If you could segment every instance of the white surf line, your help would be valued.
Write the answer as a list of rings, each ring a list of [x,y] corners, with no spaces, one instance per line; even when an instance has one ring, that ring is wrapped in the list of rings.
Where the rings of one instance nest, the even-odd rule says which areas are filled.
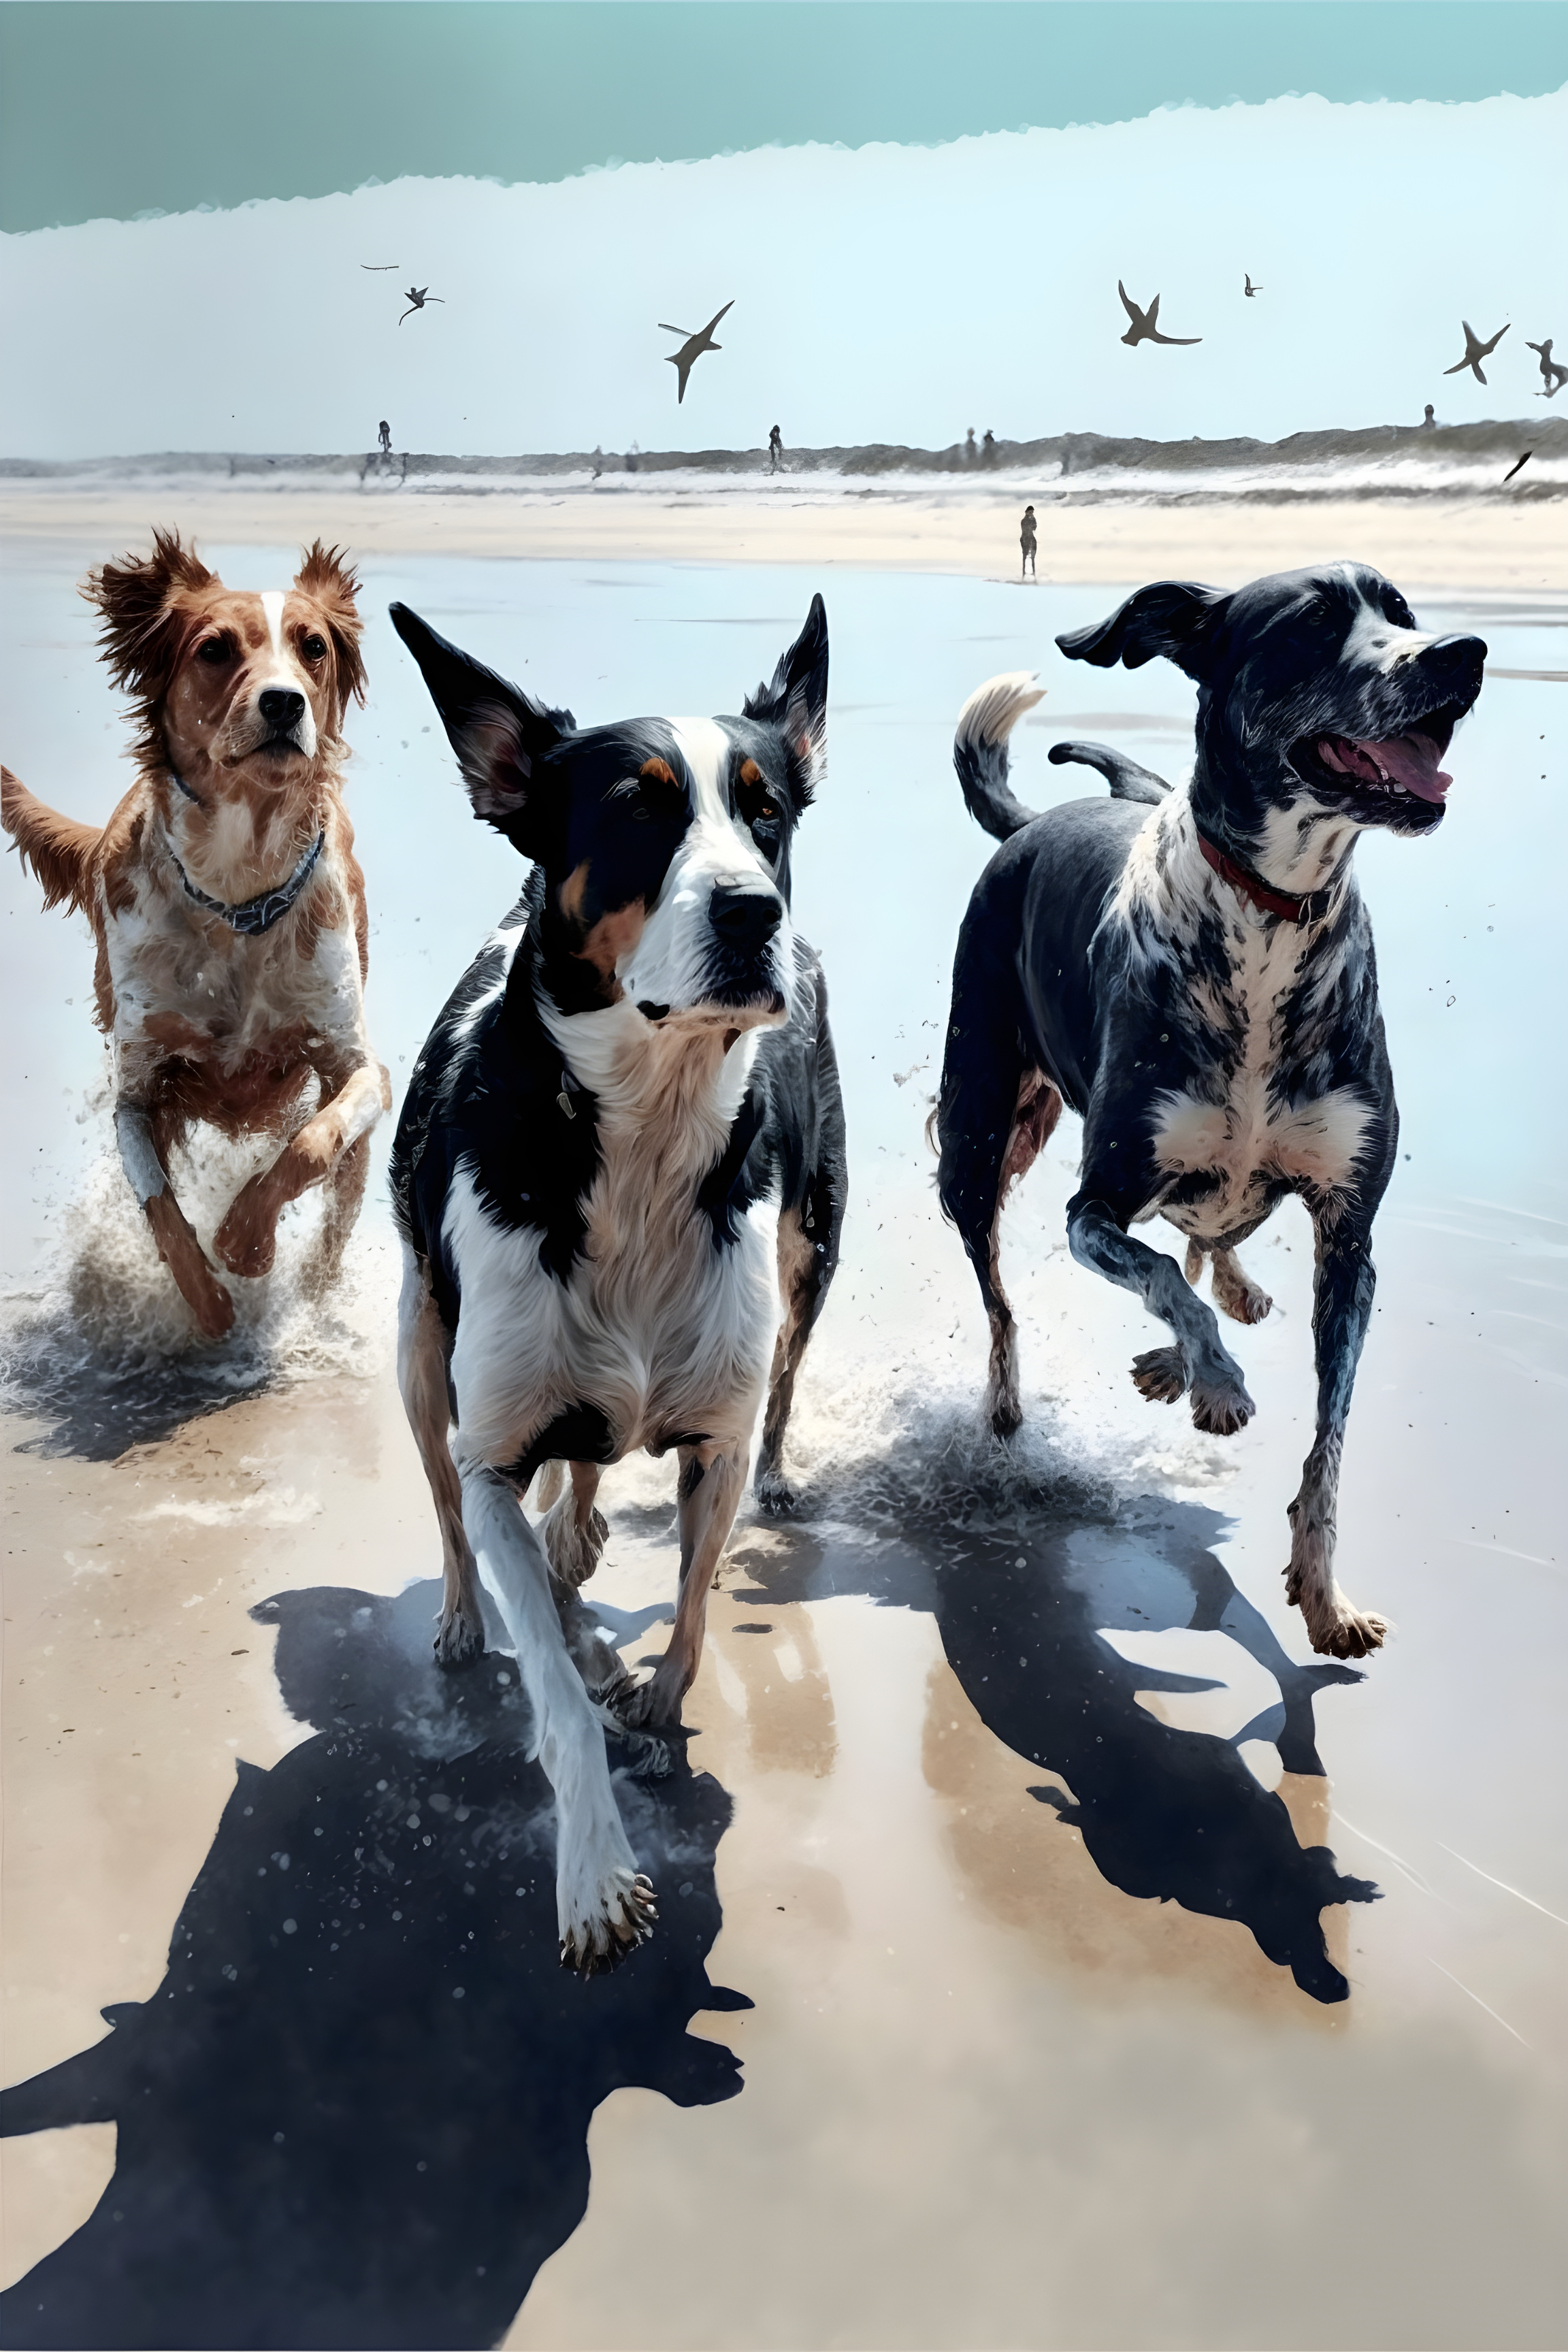
[[[1524,2047],[1529,2051],[1531,2047],[1517,2031],[1504,2020],[1479,1997],[1428,1954],[1430,1964],[1469,1998]]]
[[[1488,1553],[1514,1558],[1531,1564],[1555,1568],[1558,1562],[1520,1549],[1478,1539],[1449,1538],[1453,1541],[1463,1548],[1477,1549]]]
[[[1449,1853],[1488,1882],[1507,1892],[1556,1923],[1568,1928],[1568,1920],[1552,1911],[1508,1883],[1498,1879],[1442,1842],[1437,1841],[1442,1850]]]
[[[1352,1824],[1337,1808],[1331,1808],[1331,1817],[1339,1821],[1356,1836],[1394,1863],[1418,1890],[1439,1901],[1443,1900],[1426,1881],[1390,1849]]]

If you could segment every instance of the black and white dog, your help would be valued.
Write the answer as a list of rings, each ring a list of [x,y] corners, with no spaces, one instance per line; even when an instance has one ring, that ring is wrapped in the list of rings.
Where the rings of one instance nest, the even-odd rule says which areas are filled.
[[[1244,1427],[1255,1408],[1211,1309],[1190,1290],[1209,1257],[1216,1303],[1239,1322],[1260,1321],[1272,1302],[1242,1271],[1234,1252],[1289,1192],[1302,1195],[1315,1223],[1317,1428],[1294,1503],[1288,1589],[1319,1652],[1357,1657],[1381,1645],[1385,1621],[1352,1606],[1332,1573],[1339,1468],[1352,1388],[1373,1301],[1371,1226],[1394,1164],[1399,1126],[1378,1001],[1371,927],[1351,869],[1356,837],[1369,826],[1421,835],[1441,822],[1449,779],[1439,767],[1454,729],[1479,696],[1487,648],[1476,636],[1421,634],[1402,594],[1374,569],[1352,563],[1262,579],[1231,594],[1184,582],[1145,586],[1105,622],[1058,638],[1063,654],[1104,667],[1167,656],[1199,685],[1192,782],[1174,791],[1105,746],[1058,743],[1049,756],[1100,768],[1114,795],[1032,816],[1008,790],[1007,735],[1039,695],[1027,673],[991,680],[962,711],[953,757],[971,814],[1005,844],[976,887],[961,935],[937,1122],[942,1200],[975,1267],[993,1330],[988,1408],[1000,1434],[1020,1420],[1013,1325],[997,1267],[1004,1198],[1048,1139],[1065,1101],[1084,1118],[1081,1183],[1068,1210],[1073,1257],[1141,1297],[1174,1340],[1136,1359],[1131,1376],[1146,1398],[1173,1402],[1186,1392],[1198,1428],[1223,1435]],[[1188,1237],[1186,1268],[1130,1236],[1129,1227],[1160,1213]]]
[[[737,718],[638,720],[580,730],[569,711],[547,709],[443,639],[402,604],[391,613],[439,709],[474,807],[534,864],[521,901],[459,983],[417,1062],[394,1147],[391,1190],[406,1251],[398,1356],[403,1397],[433,1491],[444,1547],[445,1592],[436,1654],[455,1666],[483,1648],[476,1568],[494,1597],[515,1648],[559,1813],[557,1891],[563,1961],[591,1971],[650,1933],[652,1890],[637,1873],[612,1790],[604,1732],[675,1723],[701,1653],[707,1596],[742,1491],[754,1423],[768,1392],[756,1489],[764,1504],[787,1503],[781,1457],[795,1377],[837,1262],[846,1190],[843,1113],[821,967],[790,921],[791,836],[824,771],[828,640],[820,596],[799,638]],[[679,1451],[679,1598],[671,1643],[650,1680],[634,1685],[574,1594],[595,1567],[608,1531],[594,1503],[602,1468],[637,1448]],[[540,1470],[546,1517],[536,1531],[520,1506]],[[777,1294],[760,1208],[777,1199]]]

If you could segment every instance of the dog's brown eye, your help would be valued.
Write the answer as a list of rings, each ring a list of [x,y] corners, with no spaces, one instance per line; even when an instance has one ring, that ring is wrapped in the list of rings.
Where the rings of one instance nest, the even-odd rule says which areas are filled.
[[[776,819],[779,814],[776,804],[765,799],[761,804],[758,811],[758,821],[771,822]]]
[[[219,636],[204,641],[197,650],[197,658],[209,665],[218,666],[226,663],[231,658],[228,639]]]
[[[303,640],[301,649],[305,658],[312,663],[325,658],[328,650],[327,643],[320,635],[312,633]]]

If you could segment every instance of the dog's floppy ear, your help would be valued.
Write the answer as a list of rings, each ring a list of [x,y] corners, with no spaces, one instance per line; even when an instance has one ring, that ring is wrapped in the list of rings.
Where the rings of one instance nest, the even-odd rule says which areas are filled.
[[[342,709],[345,709],[351,697],[363,704],[365,697],[365,670],[359,646],[363,625],[358,614],[356,599],[360,583],[342,547],[326,548],[319,538],[304,552],[293,586],[317,604],[325,617],[333,646]]]
[[[814,596],[804,628],[794,645],[782,656],[771,681],[762,685],[743,703],[743,716],[780,725],[791,752],[798,801],[802,806],[810,800],[826,765],[826,707],[828,674],[828,635],[824,601],[819,593]]]
[[[507,835],[525,856],[542,856],[546,835],[546,813],[534,780],[535,764],[575,730],[571,711],[547,709],[438,635],[405,605],[397,603],[389,607],[395,628],[418,664],[457,755],[474,813]]]
[[[1055,642],[1064,656],[1106,668],[1121,662],[1131,670],[1162,655],[1200,683],[1207,675],[1209,652],[1227,596],[1226,593],[1197,583],[1162,582],[1141,588],[1104,622],[1058,635]]]
[[[215,576],[182,541],[178,532],[154,529],[153,554],[144,558],[128,554],[118,562],[107,562],[89,574],[79,593],[103,617],[99,647],[116,686],[132,690],[149,708],[157,702],[170,681],[185,625],[175,605],[180,591],[195,592],[211,584]]]

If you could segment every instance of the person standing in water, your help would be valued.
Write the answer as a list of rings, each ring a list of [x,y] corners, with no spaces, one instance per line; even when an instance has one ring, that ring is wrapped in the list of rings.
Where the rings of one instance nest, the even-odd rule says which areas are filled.
[[[1020,533],[1022,553],[1021,580],[1033,572],[1037,581],[1037,571],[1036,567],[1037,540],[1036,510],[1031,503],[1026,509],[1022,517]]]
[[[783,462],[784,449],[780,428],[776,423],[771,429],[769,438],[770,473],[776,472]]]
[[[380,421],[378,431],[380,452],[384,455],[392,455],[392,446],[389,422],[384,419]]]

